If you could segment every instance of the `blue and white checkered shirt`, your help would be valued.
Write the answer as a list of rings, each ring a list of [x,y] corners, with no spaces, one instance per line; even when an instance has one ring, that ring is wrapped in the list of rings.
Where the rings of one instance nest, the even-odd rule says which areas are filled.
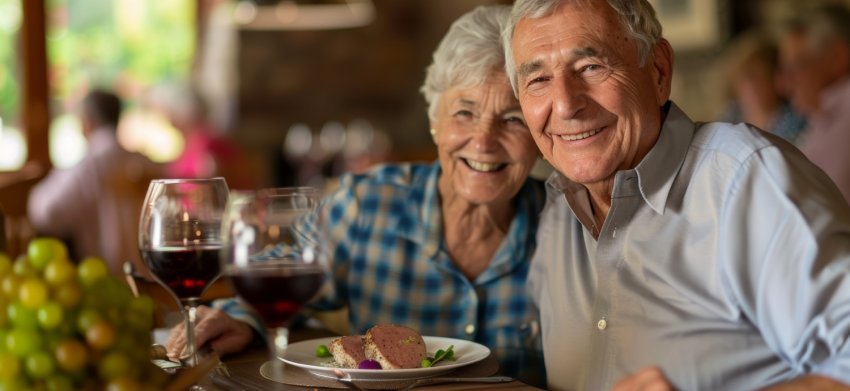
[[[375,324],[386,323],[405,325],[419,330],[422,334],[474,340],[491,348],[534,348],[538,343],[537,312],[526,292],[526,277],[535,244],[536,227],[545,196],[542,182],[529,178],[514,200],[516,212],[507,236],[485,271],[471,281],[454,265],[445,247],[437,182],[441,166],[436,162],[432,164],[408,164],[379,166],[364,174],[347,174],[341,178],[339,188],[323,200],[321,210],[328,223],[333,248],[333,292],[315,306],[327,309],[348,305],[351,334],[361,334]],[[223,309],[231,315],[244,319],[244,309],[232,301],[223,304]]]

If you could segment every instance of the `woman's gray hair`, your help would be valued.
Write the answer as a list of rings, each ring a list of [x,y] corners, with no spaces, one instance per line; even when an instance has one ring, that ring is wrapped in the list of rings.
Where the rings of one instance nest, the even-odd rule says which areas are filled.
[[[641,66],[645,65],[650,53],[657,42],[662,36],[662,28],[654,10],[647,0],[607,0],[608,5],[618,14],[625,31],[638,41],[638,51]],[[511,43],[516,25],[523,18],[540,18],[551,14],[561,4],[565,2],[571,2],[578,5],[587,6],[592,1],[599,0],[516,0],[506,27],[503,33],[503,43],[505,50],[505,57],[506,71],[515,93],[517,93],[516,76],[516,65],[513,58]]]
[[[436,119],[436,111],[441,94],[451,87],[472,87],[482,83],[494,68],[504,68],[504,50],[502,46],[501,34],[510,13],[510,6],[504,5],[493,6],[480,6],[465,14],[453,23],[433,54],[433,61],[426,71],[426,78],[420,90],[423,94],[428,105],[428,115],[431,120]]]

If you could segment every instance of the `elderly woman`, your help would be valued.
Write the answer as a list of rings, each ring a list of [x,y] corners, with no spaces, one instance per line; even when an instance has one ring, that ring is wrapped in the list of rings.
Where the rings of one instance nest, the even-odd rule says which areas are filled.
[[[351,334],[363,333],[376,323],[404,324],[428,335],[470,339],[495,349],[532,348],[537,339],[536,313],[525,291],[525,280],[535,243],[536,226],[544,197],[542,183],[528,177],[538,153],[504,71],[500,32],[509,15],[509,6],[478,7],[455,22],[435,52],[422,90],[429,105],[430,131],[438,150],[438,161],[431,164],[403,164],[379,166],[364,174],[342,176],[339,189],[323,200],[321,209],[332,227],[334,294],[325,301],[348,308]],[[234,301],[217,311],[203,308],[197,328],[197,343],[211,342],[213,349],[223,354],[242,349],[253,337],[248,324],[232,319],[241,315]],[[176,327],[168,346],[172,356],[178,356],[183,346],[182,327]]]

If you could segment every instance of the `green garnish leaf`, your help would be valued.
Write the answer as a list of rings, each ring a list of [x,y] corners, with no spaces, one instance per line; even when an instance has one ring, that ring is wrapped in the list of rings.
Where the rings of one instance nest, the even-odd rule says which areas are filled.
[[[430,360],[430,365],[432,366],[443,360],[451,360],[454,356],[453,345],[451,345],[445,350],[440,349],[436,352],[433,360]]]

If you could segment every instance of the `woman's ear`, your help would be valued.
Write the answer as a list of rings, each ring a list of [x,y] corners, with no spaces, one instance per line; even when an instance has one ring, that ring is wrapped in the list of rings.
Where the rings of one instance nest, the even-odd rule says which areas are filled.
[[[434,127],[430,128],[430,133],[433,141],[436,143],[436,139],[437,131]]]

